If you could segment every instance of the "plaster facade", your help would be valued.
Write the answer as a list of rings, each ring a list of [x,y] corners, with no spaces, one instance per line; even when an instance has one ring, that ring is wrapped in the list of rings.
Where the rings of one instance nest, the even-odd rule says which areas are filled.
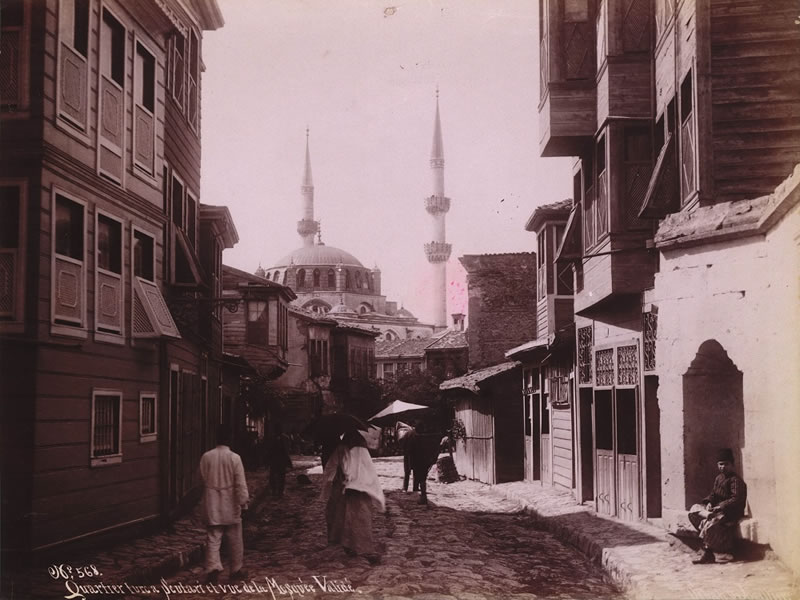
[[[663,248],[652,300],[658,312],[657,370],[659,377],[658,397],[661,416],[661,440],[669,440],[661,450],[663,517],[668,528],[684,521],[686,508],[710,491],[715,473],[713,450],[717,447],[732,447],[737,458],[737,470],[748,485],[748,506],[754,522],[749,533],[754,542],[769,544],[796,573],[800,568],[800,514],[797,510],[800,480],[797,458],[800,454],[800,368],[800,346],[797,333],[800,322],[800,206],[796,205],[768,232],[690,247]],[[706,483],[702,495],[695,497],[699,479]],[[703,440],[694,434],[700,428]]]

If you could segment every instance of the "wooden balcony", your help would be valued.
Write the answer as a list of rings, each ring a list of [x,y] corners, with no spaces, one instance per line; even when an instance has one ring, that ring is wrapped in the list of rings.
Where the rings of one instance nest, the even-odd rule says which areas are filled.
[[[577,156],[594,135],[596,128],[595,59],[595,28],[591,18],[594,2],[587,2],[571,11],[567,11],[562,0],[542,0],[541,10],[542,28],[540,35],[540,103],[539,107],[540,149],[541,156]]]
[[[644,237],[638,234],[611,234],[606,241],[595,248],[583,259],[581,272],[574,299],[574,312],[580,314],[613,298],[636,295],[653,286],[657,255],[655,251],[646,248]]]

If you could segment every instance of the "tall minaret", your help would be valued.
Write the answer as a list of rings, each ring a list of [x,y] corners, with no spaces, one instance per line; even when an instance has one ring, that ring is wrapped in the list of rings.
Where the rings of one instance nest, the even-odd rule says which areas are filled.
[[[434,325],[438,327],[445,327],[447,323],[446,290],[447,286],[446,265],[451,253],[451,244],[445,242],[445,216],[450,207],[450,199],[444,195],[444,157],[439,108],[439,91],[437,86],[436,95],[436,108],[433,141],[430,162],[432,172],[433,194],[425,199],[425,207],[432,220],[432,241],[424,245],[426,256],[433,269],[433,287],[431,295],[433,305]]]
[[[304,246],[314,246],[314,237],[319,229],[319,222],[314,220],[314,190],[310,160],[309,141],[309,130],[307,127],[306,132],[306,147],[304,171],[301,189],[303,200],[303,218],[297,224],[297,231],[303,241]]]

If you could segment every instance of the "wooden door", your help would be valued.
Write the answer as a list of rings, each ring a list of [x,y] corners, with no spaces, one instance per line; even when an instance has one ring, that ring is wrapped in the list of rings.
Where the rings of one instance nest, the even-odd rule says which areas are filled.
[[[613,516],[616,502],[615,493],[615,480],[614,455],[613,450],[596,449],[597,473],[596,510],[598,514],[604,514]]]
[[[551,442],[551,436],[548,434],[542,434],[541,439],[541,479],[543,484],[552,485],[552,465]]]
[[[639,470],[638,457],[635,455],[623,454],[618,454],[617,463],[617,471],[618,475],[616,488],[618,492],[618,510],[617,514],[622,520],[631,521],[637,521],[640,513],[639,498]]]
[[[633,388],[617,388],[614,393],[615,431],[615,443],[617,470],[616,490],[617,494],[617,514],[622,520],[634,521],[638,520],[641,514],[640,507],[640,483],[638,449],[638,429],[637,390]]]
[[[596,487],[595,494],[596,509],[599,514],[615,515],[616,496],[615,473],[615,465],[612,390],[608,389],[601,390],[595,389],[594,394],[594,426]]]

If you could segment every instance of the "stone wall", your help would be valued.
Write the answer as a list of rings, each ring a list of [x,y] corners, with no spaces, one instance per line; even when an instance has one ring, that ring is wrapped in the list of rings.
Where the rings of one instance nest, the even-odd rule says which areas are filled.
[[[469,349],[469,368],[473,370],[505,361],[504,353],[509,349],[536,338],[536,253],[515,253],[509,254],[468,255],[459,258],[467,271],[469,326],[467,333]]]
[[[756,524],[755,541],[770,544],[795,573],[800,572],[800,513],[797,509],[800,490],[800,365],[800,205],[796,204],[770,229],[688,246],[662,246],[661,265],[651,298],[658,311],[658,336],[656,348],[662,442],[662,471],[664,519],[667,526],[681,521],[703,481],[708,494],[715,474],[714,457],[702,455],[720,445],[731,445],[737,458],[736,468],[748,485],[748,505]]]

